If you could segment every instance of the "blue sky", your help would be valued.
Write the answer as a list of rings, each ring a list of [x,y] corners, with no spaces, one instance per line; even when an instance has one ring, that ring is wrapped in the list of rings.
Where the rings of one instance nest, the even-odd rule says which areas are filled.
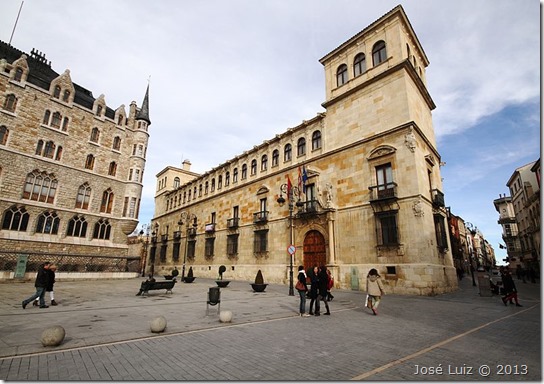
[[[25,0],[11,44],[28,53],[34,48],[44,53],[57,73],[69,69],[74,82],[92,91],[95,97],[104,94],[106,103],[114,109],[123,104],[127,107],[134,99],[140,106],[150,78],[150,134],[140,218],[142,223],[148,223],[153,215],[156,174],[167,166],[181,166],[182,159],[189,159],[195,172],[203,173],[262,142],[324,111],[321,105],[325,97],[323,68],[318,60],[397,5],[402,5],[430,61],[427,71],[428,89],[437,107],[432,113],[438,149],[446,165],[441,168],[446,203],[454,213],[478,227],[494,248],[499,261],[506,255],[498,246],[502,239],[493,200],[508,191],[505,185],[515,169],[540,157],[540,88],[541,6],[539,0],[375,0],[259,0],[155,0],[98,0],[78,1],[56,0]],[[9,41],[21,2],[13,0],[0,0],[0,40]]]

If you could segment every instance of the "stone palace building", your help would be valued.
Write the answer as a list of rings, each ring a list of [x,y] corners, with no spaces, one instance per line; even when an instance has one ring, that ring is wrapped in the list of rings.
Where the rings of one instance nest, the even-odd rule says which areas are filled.
[[[127,111],[123,104],[115,110],[107,106],[104,95],[95,98],[90,91],[73,82],[69,70],[61,74],[56,73],[42,53],[34,50],[28,55],[5,43],[0,43],[0,278],[13,278],[16,264],[21,263],[21,255],[25,256],[26,272],[35,272],[37,266],[47,260],[59,264],[59,272],[105,272],[138,272],[139,257],[128,256],[127,236],[137,227],[150,124],[147,91],[140,109],[133,101]]]
[[[157,175],[157,187],[147,270],[169,273],[173,266],[192,267],[195,277],[217,278],[219,265],[226,266],[225,279],[253,281],[258,270],[262,271],[265,282],[290,284],[292,270],[303,264],[308,271],[314,265],[326,265],[333,273],[337,287],[362,290],[369,268],[377,268],[384,279],[387,291],[402,294],[432,295],[457,289],[457,279],[450,248],[440,170],[441,159],[437,150],[431,112],[436,107],[427,89],[426,69],[429,61],[402,7],[398,6],[324,56],[319,62],[324,66],[326,98],[322,105],[327,110],[263,142],[203,174],[191,173],[188,160],[180,168],[168,166]]]

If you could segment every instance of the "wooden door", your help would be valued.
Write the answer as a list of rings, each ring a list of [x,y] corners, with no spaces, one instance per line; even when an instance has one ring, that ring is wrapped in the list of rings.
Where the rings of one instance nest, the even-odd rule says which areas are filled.
[[[316,230],[312,230],[307,233],[304,240],[303,253],[303,263],[304,267],[307,272],[312,270],[315,265],[319,266],[326,265],[326,247],[325,240],[322,234]]]

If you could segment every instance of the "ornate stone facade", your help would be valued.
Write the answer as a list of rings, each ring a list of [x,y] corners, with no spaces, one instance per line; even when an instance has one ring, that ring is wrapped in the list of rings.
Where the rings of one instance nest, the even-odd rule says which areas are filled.
[[[95,98],[90,91],[73,82],[69,70],[59,75],[53,70],[43,54],[33,51],[28,55],[0,41],[0,214],[2,218],[0,230],[0,250],[10,252],[48,255],[127,256],[127,237],[137,226],[145,159],[149,135],[148,92],[140,109],[133,101],[126,112],[124,104],[114,110],[107,106],[104,95]]]
[[[426,87],[425,69],[429,62],[402,8],[398,6],[321,59],[325,71],[326,111],[278,135],[201,175],[190,174],[189,168],[180,169],[169,167],[159,174],[153,223],[155,234],[150,249],[150,261],[157,271],[168,271],[175,265],[193,266],[194,276],[216,277],[219,265],[226,265],[225,278],[252,281],[257,271],[261,270],[267,283],[287,283],[290,279],[290,257],[287,250],[290,244],[297,246],[292,262],[294,269],[299,265],[326,264],[333,273],[338,287],[362,290],[369,268],[377,268],[387,284],[386,291],[404,294],[432,295],[457,289],[457,280],[450,250],[440,172],[431,112],[435,107]]]

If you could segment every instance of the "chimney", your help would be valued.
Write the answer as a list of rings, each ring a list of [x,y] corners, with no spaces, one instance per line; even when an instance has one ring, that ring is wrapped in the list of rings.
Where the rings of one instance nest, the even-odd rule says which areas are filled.
[[[190,161],[186,159],[182,163],[182,169],[186,171],[190,171],[191,163]]]

